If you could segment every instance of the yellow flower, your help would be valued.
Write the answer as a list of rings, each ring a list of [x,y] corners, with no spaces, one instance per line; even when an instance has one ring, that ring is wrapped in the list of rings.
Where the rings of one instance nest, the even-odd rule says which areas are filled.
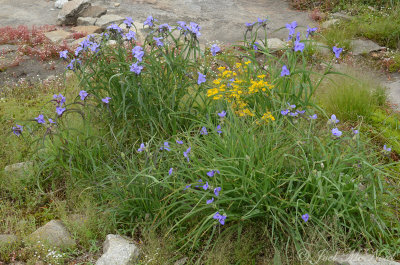
[[[218,79],[216,79],[212,82],[216,85],[219,85],[221,83],[221,79],[219,77]]]
[[[245,64],[247,65],[251,63],[250,59],[249,61],[246,61]]]
[[[239,68],[243,65],[241,63],[236,63],[236,68]]]
[[[227,68],[222,66],[217,69],[221,72],[225,70]]]
[[[259,75],[257,76],[260,80],[261,79],[265,78],[266,75]]]

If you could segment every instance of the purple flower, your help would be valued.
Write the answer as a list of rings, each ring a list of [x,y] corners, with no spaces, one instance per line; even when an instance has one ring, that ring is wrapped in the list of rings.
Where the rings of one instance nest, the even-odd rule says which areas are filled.
[[[305,44],[300,42],[301,41],[295,41],[294,50],[296,52],[298,51],[303,52],[304,48],[305,48]]]
[[[66,102],[66,98],[61,94],[58,95],[56,94],[53,95],[53,100],[55,100],[57,104],[57,106],[61,106],[60,107]]]
[[[200,30],[201,28],[198,24],[194,22],[190,22],[190,26],[189,26],[188,30],[192,32],[197,38],[201,36]]]
[[[129,31],[129,32],[125,34],[125,38],[128,40],[132,40],[132,39],[136,40],[136,33],[132,31]]]
[[[245,23],[246,26],[249,31],[251,31],[252,30],[255,23],[256,22],[249,22]]]
[[[200,85],[202,83],[206,82],[206,76],[202,74],[199,72],[198,73],[198,79],[197,84]]]
[[[59,52],[60,56],[60,58],[68,59],[67,54],[68,54],[68,50],[64,50],[64,51]]]
[[[82,46],[78,46],[75,51],[75,56],[79,56],[79,54],[82,50],[83,52],[83,47]]]
[[[290,71],[288,69],[286,65],[283,65],[281,73],[281,77],[285,76],[289,76],[290,75]]]
[[[160,150],[164,150],[171,151],[170,148],[169,143],[168,142],[164,142],[164,146],[160,148]]]
[[[215,174],[216,173],[220,174],[220,171],[218,170],[212,170],[208,172],[207,171],[207,175],[210,177],[213,177]]]
[[[74,67],[76,63],[82,64],[80,63],[82,62],[78,59],[72,59],[68,65],[67,65],[66,69],[74,70]]]
[[[353,134],[357,135],[359,132],[357,129],[353,129],[352,127],[352,130]]]
[[[191,184],[190,184],[186,186],[185,186],[184,190],[185,190],[191,187]]]
[[[207,204],[211,204],[214,200],[214,198],[212,198],[206,201]]]
[[[318,119],[317,118],[317,114],[314,114],[308,117],[312,120]]]
[[[183,144],[183,141],[179,140],[175,140],[177,141],[175,142],[181,145]]]
[[[335,46],[332,48],[332,49],[337,59],[338,58],[339,58],[340,55],[343,50],[343,48],[339,48]]]
[[[142,60],[143,55],[144,57],[144,52],[142,47],[140,46],[135,46],[132,50],[132,54],[137,60],[141,62]]]
[[[216,187],[214,190],[215,197],[216,195],[218,198],[219,194],[220,190],[221,192],[221,187]]]
[[[333,128],[332,131],[332,135],[336,137],[340,137],[342,134],[342,133],[339,129],[335,128]]]
[[[133,23],[133,19],[130,17],[126,17],[126,20],[125,18],[124,22],[128,27],[131,27]]]
[[[258,18],[257,20],[260,26],[265,24],[268,20],[269,19],[264,19]]]
[[[207,190],[209,186],[208,182],[205,183],[207,184],[205,184],[201,187],[205,190]]]
[[[173,171],[173,168],[170,168],[168,172],[169,175],[172,175]]]
[[[111,24],[111,25],[107,27],[108,30],[118,32],[116,33],[121,33],[122,31],[122,30],[119,26],[115,24]]]
[[[92,43],[89,48],[90,48],[91,51],[95,53],[99,52],[98,51],[98,48],[101,46],[97,43],[96,42],[92,42]]]
[[[389,153],[390,153],[392,149],[391,148],[386,146],[385,144],[383,147],[383,150]]]
[[[130,71],[136,73],[138,75],[140,74],[143,69],[143,66],[139,65],[138,65],[137,61],[136,63],[132,64],[130,68]]]
[[[219,221],[221,225],[224,225],[225,224],[225,220],[227,216],[223,215],[222,215],[218,212],[214,214],[213,219],[215,219]]]
[[[107,98],[103,98],[102,101],[103,103],[108,104],[110,99],[112,98],[110,97],[105,97]]]
[[[84,101],[88,95],[88,94],[85,90],[81,90],[79,93],[79,95],[82,101]]]
[[[39,115],[37,116],[39,117],[33,118],[40,124],[45,124],[45,120],[43,115],[41,114]]]
[[[183,153],[184,157],[186,157],[188,162],[189,162],[189,156],[191,149],[191,147],[190,147],[184,152]]]
[[[297,111],[295,112],[291,112],[290,111],[289,116],[293,117],[297,117],[299,113]]]
[[[222,112],[218,113],[218,116],[222,118],[224,118],[226,116],[226,112],[223,110]]]
[[[289,109],[285,109],[287,110],[282,110],[281,113],[284,117],[285,116],[290,112]]]
[[[294,104],[287,103],[289,107],[289,109],[295,109],[296,107],[296,105]]]
[[[220,47],[216,44],[213,44],[211,48],[211,52],[213,56],[216,56],[217,53],[221,51]]]
[[[13,133],[17,136],[19,137],[21,134],[23,130],[23,126],[16,124],[16,126],[12,128]]]
[[[146,20],[144,21],[143,25],[148,25],[146,26],[152,27],[154,26],[154,22],[156,21],[158,21],[151,16],[148,16]]]
[[[177,28],[178,30],[182,30],[187,31],[188,29],[186,25],[186,22],[182,21],[177,21],[178,26],[179,25]]]
[[[295,21],[291,22],[293,23],[287,24],[286,23],[286,27],[289,31],[289,36],[288,40],[292,39],[293,36],[295,32],[295,30],[297,26],[297,22]]]
[[[307,27],[307,31],[306,38],[308,39],[310,35],[311,35],[316,31],[317,31],[318,28],[317,27],[313,28],[310,28],[308,25]]]
[[[58,115],[59,116],[60,116],[65,112],[66,108],[58,107],[56,107],[56,112]]]
[[[202,179],[199,179],[198,182],[201,183],[203,182]],[[197,188],[201,186],[197,185],[194,187]]]
[[[50,117],[48,120],[50,124],[56,124],[55,120],[54,122]]]
[[[328,120],[328,123],[333,124],[337,124],[339,121],[333,113],[331,116],[331,119]]]
[[[145,144],[143,143],[141,143],[139,149],[136,151],[141,152],[145,150]]]
[[[301,115],[305,113],[305,110],[297,110],[297,113]]]
[[[160,40],[164,38],[160,37],[154,37],[152,38],[156,41],[156,45],[159,47],[163,46],[165,44]]]
[[[303,222],[307,222],[309,219],[309,214],[305,213],[307,214],[302,215],[302,217],[301,218],[305,221]]]
[[[222,133],[221,126],[222,125],[218,125],[216,129],[217,129],[217,133],[220,134]]]
[[[203,126],[200,132],[201,135],[208,135],[208,133],[206,127]]]
[[[159,25],[159,30],[160,32],[164,31],[168,31],[171,32],[171,27],[166,23]]]

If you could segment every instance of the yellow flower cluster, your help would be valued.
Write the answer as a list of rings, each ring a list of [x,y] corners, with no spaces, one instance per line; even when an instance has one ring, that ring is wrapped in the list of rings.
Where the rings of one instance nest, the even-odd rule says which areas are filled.
[[[244,66],[240,63],[236,63],[234,71],[225,69],[227,67],[218,67],[218,78],[213,81],[214,87],[207,91],[207,96],[212,98],[214,100],[218,100],[223,99],[231,103],[237,115],[241,116],[254,116],[254,113],[249,108],[246,98],[251,95],[258,93],[261,93],[273,88],[266,80],[266,75],[258,75],[256,79],[250,78],[240,78],[240,76],[249,76],[249,71],[248,67],[251,62],[247,61]],[[275,119],[270,112],[266,112],[262,118],[265,122],[269,119],[273,121]]]

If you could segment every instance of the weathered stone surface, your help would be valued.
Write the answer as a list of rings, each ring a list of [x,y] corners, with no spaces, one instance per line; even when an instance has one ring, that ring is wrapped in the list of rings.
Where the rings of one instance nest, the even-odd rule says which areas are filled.
[[[377,258],[372,255],[368,254],[363,254],[355,252],[355,253],[339,255],[330,258],[335,264],[340,265],[400,265],[400,263],[381,258]]]
[[[286,47],[286,43],[283,41],[277,38],[269,38],[271,39],[267,39],[267,47],[270,49],[275,50],[284,49]]]
[[[107,9],[105,7],[99,6],[90,6],[85,10],[81,13],[82,18],[83,17],[91,17],[96,18],[101,17],[101,16],[106,14],[107,13]]]
[[[57,247],[63,248],[67,248],[74,247],[76,243],[62,222],[58,220],[52,220],[46,224],[38,229],[30,235],[28,239],[32,241],[39,241],[44,242]]]
[[[357,40],[352,40],[351,44],[352,48],[353,55],[357,55],[356,56],[363,54],[367,54],[374,51],[382,50],[383,48],[374,42],[370,40],[363,40],[359,39]]]
[[[72,0],[74,1],[70,1],[64,5],[62,9],[58,15],[58,19],[57,23],[60,25],[75,25],[77,21],[78,17],[80,17],[83,12],[91,5],[89,1],[90,0]]]
[[[61,9],[64,5],[65,4],[69,1],[67,0],[56,0],[54,6],[57,8]]]
[[[392,80],[383,82],[383,85],[388,88],[388,98],[391,104],[391,107],[398,111],[400,111],[400,75],[396,75],[392,77]]]
[[[0,234],[0,249],[3,246],[5,246],[13,244],[17,242],[17,237],[15,235],[9,234]]]
[[[185,265],[187,263],[188,259],[188,257],[183,257],[185,258],[182,258],[178,260],[173,264],[175,265]]]
[[[326,29],[336,24],[341,20],[337,19],[331,19],[329,20],[328,20],[324,22],[321,24],[321,28]]]
[[[91,26],[95,25],[95,24],[97,20],[97,18],[87,17],[79,17],[77,20],[77,25],[80,26]]]
[[[72,33],[62,30],[54,30],[56,31],[52,31],[44,33],[44,34],[50,41],[54,43],[58,43],[62,41],[68,39],[71,34]]]
[[[0,45],[0,57],[1,55],[2,54],[3,54],[16,51],[18,50],[18,45],[4,44],[5,45]]]
[[[112,24],[118,24],[124,21],[125,19],[124,17],[117,15],[104,15],[97,19],[95,25],[100,27],[103,29],[105,29]]]
[[[77,26],[70,29],[75,32],[77,32],[86,33],[84,34],[88,35],[96,33],[101,33],[102,31],[102,29],[100,27],[96,26]]]
[[[103,245],[103,250],[104,254],[97,260],[96,265],[127,265],[131,263],[138,258],[139,254],[139,249],[131,242],[125,239],[118,235],[108,234]]]
[[[323,55],[327,56],[333,54],[331,49],[326,45],[322,43],[316,42],[314,45],[314,46],[318,52],[319,52]]]

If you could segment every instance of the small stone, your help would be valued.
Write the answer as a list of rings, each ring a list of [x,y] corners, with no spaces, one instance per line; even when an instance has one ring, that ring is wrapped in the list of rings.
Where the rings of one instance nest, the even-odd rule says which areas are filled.
[[[352,48],[353,55],[358,56],[358,55],[367,54],[374,51],[378,51],[383,49],[385,48],[380,46],[374,42],[370,40],[363,40],[359,39],[357,40],[352,40],[351,44]]]
[[[4,44],[5,45],[0,45],[0,55],[3,54],[16,51],[18,50],[18,45]]]
[[[321,24],[321,28],[326,29],[336,24],[341,20],[337,19],[331,19],[329,20],[328,20],[324,22]]]
[[[283,41],[277,38],[269,38],[271,39],[267,39],[267,45],[268,49],[277,50],[284,49],[286,47],[286,43]]]
[[[91,26],[95,25],[95,24],[97,20],[97,18],[87,17],[79,17],[77,20],[77,25],[80,26]]]
[[[114,7],[119,7],[120,5],[120,3],[114,3]]]
[[[62,30],[54,30],[56,31],[52,31],[44,33],[44,34],[50,41],[54,43],[58,43],[68,38],[71,34],[72,33]]]
[[[369,254],[364,254],[355,252],[350,254],[336,255],[330,258],[331,261],[338,265],[400,265],[400,263],[381,258],[378,258],[374,256]]]
[[[0,234],[0,248],[3,247],[11,245],[17,242],[17,237],[15,235],[9,234]]]
[[[185,258],[182,258],[178,260],[173,264],[175,265],[185,265],[188,259],[188,257],[183,257]]]
[[[57,8],[61,9],[64,5],[64,4],[68,2],[68,0],[56,0],[54,6]]]
[[[103,245],[103,255],[97,260],[96,265],[126,265],[130,264],[136,260],[139,256],[139,250],[133,242],[129,241],[118,235],[108,234]]]
[[[101,16],[106,14],[107,13],[107,9],[103,7],[99,6],[90,6],[85,10],[81,13],[82,18],[83,17],[91,17],[96,18],[101,17]]]
[[[27,161],[29,162],[23,162],[10,165],[6,166],[4,169],[5,172],[14,174],[14,176],[21,176],[27,171],[31,170],[33,166],[33,162],[31,161]]]
[[[329,48],[328,47],[328,46],[318,42],[315,42],[313,47],[315,47],[315,49],[323,55],[327,56],[332,54],[332,50]]]
[[[73,0],[66,3],[58,15],[58,18],[57,23],[60,25],[75,25],[77,22],[78,17],[80,17],[83,12],[91,5],[89,1],[90,0]]]
[[[97,19],[95,25],[100,27],[103,29],[105,29],[112,24],[119,24],[125,20],[125,18],[121,16],[115,15],[104,15]]]
[[[70,248],[75,246],[76,244],[74,240],[62,222],[58,220],[52,220],[40,228],[39,228],[34,232],[27,238],[31,241],[39,241],[50,244],[52,246],[63,248]]]
[[[74,32],[80,32],[85,34],[88,35],[96,33],[101,33],[102,31],[102,29],[100,27],[96,26],[77,26],[70,29]]]

